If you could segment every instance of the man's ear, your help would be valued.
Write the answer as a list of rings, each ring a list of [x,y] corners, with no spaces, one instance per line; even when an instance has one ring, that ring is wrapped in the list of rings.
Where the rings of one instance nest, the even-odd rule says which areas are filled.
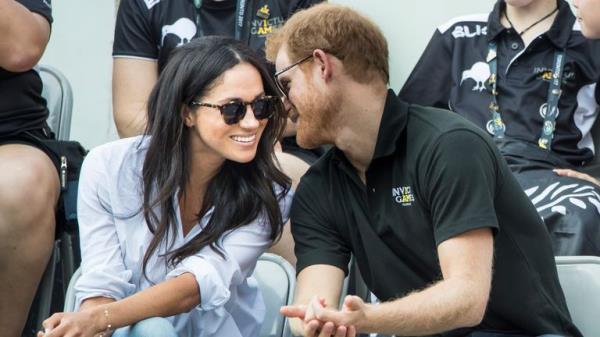
[[[313,52],[313,56],[315,63],[319,68],[319,74],[324,80],[328,80],[332,77],[333,69],[332,55],[327,54],[327,53],[320,49],[315,49]]]
[[[182,108],[181,112],[181,116],[184,122],[187,127],[193,127],[194,125],[194,121],[193,116],[194,112],[187,106],[185,104]]]

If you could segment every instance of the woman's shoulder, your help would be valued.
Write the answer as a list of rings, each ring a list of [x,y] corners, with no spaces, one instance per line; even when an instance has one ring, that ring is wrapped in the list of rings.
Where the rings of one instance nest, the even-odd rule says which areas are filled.
[[[107,164],[108,167],[114,167],[114,164],[121,163],[127,159],[128,162],[136,157],[143,157],[147,147],[149,136],[134,136],[136,137],[123,138],[100,145],[91,149],[86,157],[86,161],[101,161]]]

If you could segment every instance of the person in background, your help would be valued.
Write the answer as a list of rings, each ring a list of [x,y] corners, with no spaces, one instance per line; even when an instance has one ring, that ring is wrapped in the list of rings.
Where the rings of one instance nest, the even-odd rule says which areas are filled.
[[[581,26],[582,33],[588,38],[595,39],[600,39],[600,0],[574,0],[573,3],[577,11],[577,18]]]
[[[49,40],[52,20],[50,0],[0,0],[0,78],[0,271],[0,335],[7,337],[20,336],[39,282],[50,257],[55,235],[55,210],[60,192],[56,155],[45,148],[40,140],[53,138],[46,124],[48,113],[45,101],[42,96],[42,81],[34,67],[42,56]]]
[[[594,175],[600,175],[585,165],[594,158],[594,144],[590,130],[599,116],[600,88],[600,41],[587,40],[582,34],[568,3],[563,0],[497,0],[492,13],[456,18],[438,28],[399,94],[400,98],[412,103],[449,109],[466,118],[484,130],[493,138],[517,179],[544,220],[552,238],[555,255],[600,255],[600,185]]]
[[[89,337],[113,333],[112,337],[197,337],[210,336],[257,337],[265,314],[265,307],[256,281],[251,276],[259,257],[280,235],[291,204],[290,181],[274,163],[274,145],[284,129],[286,114],[270,75],[257,54],[237,40],[221,37],[203,37],[178,48],[167,63],[149,97],[147,129],[144,135],[115,141],[93,149],[84,160],[79,183],[78,210],[82,256],[82,274],[75,286],[77,313],[55,313],[43,322],[44,331],[37,336],[52,337],[74,336]]]
[[[354,336],[358,333],[379,333],[402,336],[536,336],[541,335],[582,336],[571,320],[558,278],[549,236],[542,222],[490,138],[484,132],[461,117],[444,110],[407,104],[388,88],[389,72],[387,42],[376,25],[350,8],[329,4],[320,4],[295,14],[267,42],[267,57],[277,65],[276,81],[297,124],[297,141],[301,146],[309,148],[326,144],[334,145],[302,178],[296,192],[290,214],[297,258],[297,280],[294,305],[281,308],[281,312],[292,319],[291,326],[295,334],[309,337]],[[337,306],[351,254],[355,258],[366,285],[383,303],[369,305],[356,295],[346,297],[340,310]]]

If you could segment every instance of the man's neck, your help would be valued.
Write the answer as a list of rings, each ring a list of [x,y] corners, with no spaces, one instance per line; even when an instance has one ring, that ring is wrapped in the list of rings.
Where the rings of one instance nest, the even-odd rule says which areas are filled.
[[[343,151],[346,157],[355,168],[364,182],[364,175],[372,159],[374,152],[382,116],[384,110],[387,93],[387,86],[384,84],[361,84],[354,82],[350,82],[344,90],[344,101],[340,106],[341,113],[337,115],[340,120],[336,121],[335,137],[334,142],[336,147]]]
[[[521,35],[526,45],[534,38],[547,31],[552,26],[556,13],[536,24],[530,28],[529,27],[537,21],[543,18],[557,8],[557,0],[538,0],[532,1],[529,5],[519,7],[506,4],[505,15],[502,15],[501,22],[506,27],[510,27],[507,17],[509,18],[518,34],[527,29],[528,30]]]
[[[531,24],[539,19],[543,17],[552,11],[557,7],[557,0],[537,0],[532,2],[526,6],[513,6],[507,3],[506,6],[506,12],[510,18],[513,24],[521,23],[522,25],[526,25]]]

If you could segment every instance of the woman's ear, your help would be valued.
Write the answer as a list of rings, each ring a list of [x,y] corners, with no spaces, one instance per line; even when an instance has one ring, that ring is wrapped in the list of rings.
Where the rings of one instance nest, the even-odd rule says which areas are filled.
[[[194,114],[189,107],[184,105],[181,112],[182,118],[184,122],[187,127],[193,127],[194,125],[194,121],[193,116]]]

